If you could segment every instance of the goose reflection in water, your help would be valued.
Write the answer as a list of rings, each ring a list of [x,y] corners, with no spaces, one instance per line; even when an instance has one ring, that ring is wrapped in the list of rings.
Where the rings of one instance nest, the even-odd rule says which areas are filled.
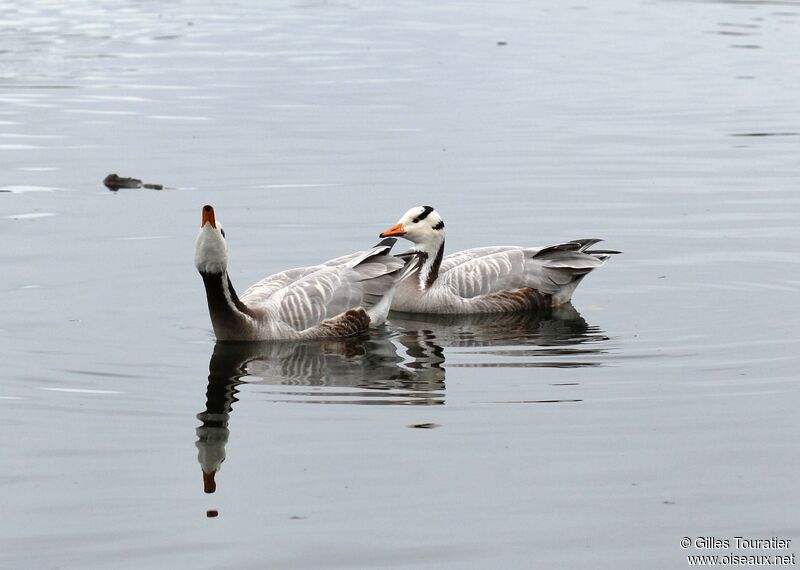
[[[465,353],[480,356],[480,363],[451,362],[448,366],[533,367],[572,367],[597,366],[608,338],[596,327],[590,326],[570,304],[541,313],[441,316],[394,313],[390,315],[390,327],[354,338],[289,343],[217,342],[210,360],[206,409],[196,416],[203,424],[197,428],[198,459],[202,469],[205,493],[213,493],[216,488],[215,475],[225,458],[225,447],[229,437],[228,423],[241,383],[265,386],[272,402],[390,405],[442,405],[445,401],[445,348],[484,349]],[[397,354],[399,347],[405,352],[405,358]]]
[[[439,354],[440,362],[444,363],[444,348],[487,348],[487,350],[471,350],[464,353],[472,355],[511,357],[500,361],[483,358],[478,363],[450,363],[449,367],[546,367],[569,368],[600,366],[599,356],[606,353],[605,344],[609,339],[598,327],[590,326],[570,303],[539,312],[457,315],[429,315],[406,313],[391,313],[391,324],[401,332],[398,341],[405,346],[409,355],[413,357],[420,353]]]
[[[444,358],[433,357],[428,363],[424,355],[420,355],[412,366],[405,366],[389,331],[375,331],[367,335],[351,338],[293,343],[287,342],[216,342],[209,366],[206,409],[196,416],[203,424],[197,428],[198,459],[202,469],[205,493],[213,493],[216,488],[215,475],[225,458],[225,446],[229,437],[228,421],[241,384],[269,386],[270,401],[280,402],[347,404],[440,405],[444,403],[444,370],[440,365]]]

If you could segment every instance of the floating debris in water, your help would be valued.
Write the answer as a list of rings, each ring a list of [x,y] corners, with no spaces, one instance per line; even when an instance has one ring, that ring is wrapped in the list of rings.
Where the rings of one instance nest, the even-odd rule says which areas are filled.
[[[159,184],[152,184],[144,183],[138,179],[130,177],[121,177],[118,175],[112,173],[105,177],[103,183],[110,191],[116,191],[122,188],[141,188],[157,190],[163,190],[163,185]]]

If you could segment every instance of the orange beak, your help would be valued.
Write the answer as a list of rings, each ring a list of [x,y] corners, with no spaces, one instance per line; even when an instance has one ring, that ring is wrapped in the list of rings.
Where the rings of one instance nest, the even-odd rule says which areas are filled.
[[[216,229],[215,215],[213,207],[209,205],[204,205],[202,212],[202,217],[201,228],[205,226],[206,223],[211,223],[212,228]]]
[[[404,236],[406,232],[403,225],[399,223],[394,226],[379,235],[379,237],[386,238],[384,237],[399,236]]]

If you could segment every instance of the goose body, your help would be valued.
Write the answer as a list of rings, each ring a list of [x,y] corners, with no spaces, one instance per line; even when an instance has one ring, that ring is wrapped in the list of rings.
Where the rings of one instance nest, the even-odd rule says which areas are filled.
[[[319,265],[291,269],[268,277],[249,287],[241,296],[237,295],[227,271],[228,251],[224,231],[215,217],[213,208],[207,205],[203,209],[201,228],[196,240],[195,264],[203,280],[212,324],[216,338],[225,341],[256,341],[286,339],[305,339],[352,336],[384,322],[397,284],[404,275],[405,261],[388,254],[396,240],[385,239],[372,248],[340,257]]]
[[[391,305],[391,310],[416,313],[461,314],[523,311],[561,305],[569,302],[576,287],[587,274],[604,263],[614,251],[589,249],[601,239],[582,239],[545,247],[496,246],[465,250],[444,256],[444,223],[439,213],[429,205],[410,209],[392,228],[382,233],[381,237],[398,236],[411,240],[415,246],[401,256],[417,258],[417,264],[408,277],[399,285]]]

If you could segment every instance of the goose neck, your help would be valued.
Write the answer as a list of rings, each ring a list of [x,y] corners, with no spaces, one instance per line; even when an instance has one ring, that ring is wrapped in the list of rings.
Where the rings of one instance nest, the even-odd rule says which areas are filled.
[[[217,340],[236,340],[232,336],[235,331],[240,331],[252,323],[255,315],[238,297],[227,272],[215,273],[200,271],[204,283],[210,316]]]
[[[421,266],[419,272],[419,286],[421,290],[425,290],[431,287],[438,277],[439,268],[442,262],[445,244],[443,238],[439,243],[426,247],[419,247],[415,248],[421,259]]]

